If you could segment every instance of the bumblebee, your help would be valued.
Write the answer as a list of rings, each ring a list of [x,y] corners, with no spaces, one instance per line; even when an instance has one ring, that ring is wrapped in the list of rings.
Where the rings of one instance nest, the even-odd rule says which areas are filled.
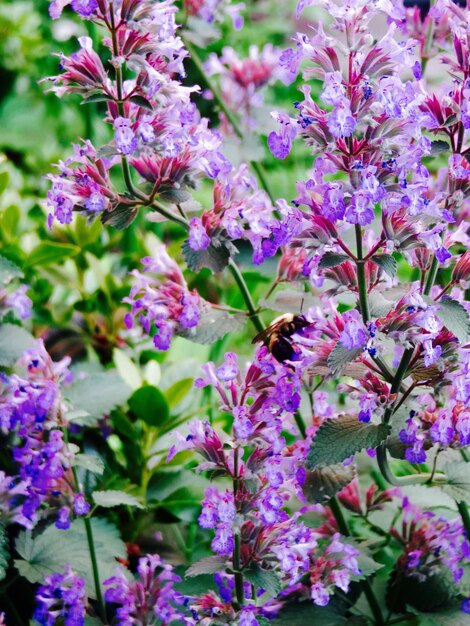
[[[304,315],[285,314],[275,319],[265,330],[255,336],[251,343],[263,342],[276,360],[281,363],[294,359],[295,355],[295,348],[291,338],[295,333],[308,326],[309,324]]]

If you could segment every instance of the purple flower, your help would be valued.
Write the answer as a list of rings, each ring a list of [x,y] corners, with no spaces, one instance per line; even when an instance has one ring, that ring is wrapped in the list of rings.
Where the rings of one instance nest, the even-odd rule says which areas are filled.
[[[206,231],[202,222],[200,218],[195,217],[190,220],[189,225],[190,226],[188,243],[191,249],[195,251],[199,251],[207,249],[211,245],[211,240]]]
[[[90,510],[90,505],[85,499],[83,493],[79,493],[74,496],[73,508],[76,515],[87,515]]]
[[[349,350],[363,348],[366,344],[369,338],[368,334],[357,310],[351,310],[343,314],[343,319],[345,323],[345,327],[340,336],[339,342]]]
[[[272,115],[278,122],[280,126],[279,133],[271,132],[268,137],[268,146],[272,154],[279,159],[285,159],[291,151],[292,142],[296,136],[297,132],[296,128],[289,117],[283,113],[272,113]]]
[[[117,148],[122,154],[127,155],[134,153],[138,146],[138,140],[134,132],[131,127],[131,120],[121,117],[117,117],[114,121],[114,128],[115,132],[114,134]]]
[[[71,5],[74,11],[84,17],[89,17],[95,12],[98,7],[98,0],[72,0]]]
[[[139,560],[137,571],[138,577],[134,580],[130,580],[124,573],[121,567],[117,569],[117,575],[103,582],[104,586],[108,587],[105,592],[106,601],[119,605],[116,615],[120,624],[127,626],[138,623],[143,624],[155,623],[155,618],[166,624],[180,620],[182,616],[177,606],[182,603],[182,597],[174,588],[174,583],[182,580],[174,574],[172,566],[162,561],[158,555],[148,555]]]
[[[232,528],[230,524],[219,524],[216,529],[216,532],[213,540],[212,541],[211,546],[215,553],[221,555],[231,555],[233,551],[234,547],[234,537]]]
[[[327,124],[329,129],[333,136],[338,138],[351,136],[353,134],[356,124],[356,120],[352,114],[348,104],[343,101],[333,109],[328,118]]]
[[[423,442],[419,440],[413,443],[411,447],[407,448],[405,452],[405,458],[411,463],[420,464],[425,462],[427,457],[425,452],[423,448]]]
[[[358,224],[362,226],[370,224],[374,218],[374,213],[370,203],[372,201],[369,193],[363,190],[358,190],[353,195],[350,203],[345,212],[344,219],[351,224]]]
[[[70,527],[70,509],[67,507],[61,507],[58,513],[58,517],[55,523],[56,527],[61,530],[68,530]]]
[[[37,607],[34,613],[34,617],[42,626],[54,626],[58,623],[62,623],[66,626],[83,626],[84,622],[87,603],[87,597],[85,588],[86,584],[85,580],[76,575],[72,570],[70,565],[66,565],[64,574],[56,573],[46,577],[43,585],[39,587],[36,596]]]

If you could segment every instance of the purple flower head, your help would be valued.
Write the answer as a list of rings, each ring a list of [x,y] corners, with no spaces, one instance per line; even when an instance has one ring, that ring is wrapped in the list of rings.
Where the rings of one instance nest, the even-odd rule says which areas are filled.
[[[67,507],[61,507],[58,513],[58,517],[55,523],[56,527],[61,530],[68,530],[70,527],[70,509]]]
[[[119,605],[116,615],[120,624],[132,625],[136,623],[145,624],[154,623],[156,619],[164,623],[169,623],[180,620],[182,616],[178,607],[182,602],[182,597],[174,588],[174,583],[180,581],[179,577],[173,573],[172,566],[162,561],[158,555],[148,555],[139,560],[136,580],[129,580],[120,567],[117,571],[116,576],[104,581],[106,601]]]
[[[363,348],[366,344],[369,338],[368,334],[361,319],[358,311],[354,309],[343,314],[343,319],[345,323],[345,327],[340,336],[339,342],[349,350]]]
[[[329,129],[333,136],[338,138],[345,137],[349,137],[353,134],[356,124],[356,120],[352,114],[348,105],[345,101],[341,101],[333,110],[329,115],[327,124]]]
[[[427,456],[423,448],[423,442],[420,440],[416,440],[405,452],[405,458],[411,463],[418,464],[425,463]]]
[[[83,17],[89,17],[95,12],[98,7],[98,0],[72,0],[71,6],[74,11]]]
[[[371,204],[371,196],[367,191],[359,190],[354,193],[350,203],[345,212],[344,219],[351,224],[358,224],[363,226],[370,224],[374,218],[374,213]]]
[[[70,565],[66,565],[64,574],[56,573],[46,577],[43,584],[39,588],[36,594],[37,607],[34,613],[34,617],[42,626],[53,626],[60,621],[66,626],[83,626],[84,622],[87,603],[87,597],[85,588],[86,582],[72,571]]]
[[[278,133],[274,132],[271,132],[268,137],[268,146],[272,154],[279,159],[285,159],[290,152],[293,141],[298,133],[292,120],[285,114],[276,112],[272,114],[273,118],[279,123],[280,129]]]
[[[90,505],[85,499],[83,493],[79,493],[74,496],[73,508],[76,515],[87,515],[90,510]]]
[[[188,243],[191,249],[195,251],[199,251],[207,249],[211,245],[211,240],[205,229],[201,219],[196,217],[195,217],[190,220],[189,225],[190,226]]]
[[[117,148],[122,154],[127,155],[134,153],[138,146],[138,139],[132,129],[130,120],[122,117],[117,117],[114,121],[114,134]]]

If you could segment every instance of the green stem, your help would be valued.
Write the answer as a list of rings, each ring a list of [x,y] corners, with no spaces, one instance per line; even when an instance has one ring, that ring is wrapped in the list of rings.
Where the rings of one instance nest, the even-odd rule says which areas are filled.
[[[435,281],[437,274],[439,263],[436,257],[434,256],[431,267],[429,271],[426,283],[424,290],[424,295],[429,295],[432,287]]]
[[[459,501],[457,504],[458,509],[461,516],[467,538],[470,539],[470,515],[467,504],[463,501]]]
[[[98,565],[96,552],[91,523],[91,519],[85,516],[84,520],[90,556],[92,567],[95,590],[98,605],[102,620],[106,624],[106,612],[105,605],[101,589]]]
[[[306,437],[306,427],[303,419],[299,411],[294,412],[294,419],[296,423],[302,437],[304,440]]]
[[[217,86],[208,74],[198,53],[194,47],[187,39],[183,38],[184,43],[191,56],[193,62],[206,85],[212,93],[216,101],[218,106],[232,127],[235,133],[239,139],[243,139],[244,135],[235,116],[225,103],[223,98],[219,91]],[[272,203],[275,204],[276,199],[269,185],[262,167],[257,161],[250,161],[250,165],[257,175],[261,185],[268,195]]]
[[[370,319],[370,314],[368,302],[365,264],[363,256],[362,237],[361,226],[356,223],[355,228],[357,251],[357,258],[356,262],[357,272],[358,289],[360,310],[364,324],[366,324]]]
[[[361,580],[361,585],[375,620],[376,626],[384,626],[385,623],[379,603],[375,595],[372,587],[368,579]],[[329,500],[328,504],[334,516],[341,534],[347,537],[351,537],[353,536],[350,530],[346,519],[343,514],[340,504],[336,496],[334,496]]]
[[[255,327],[258,332],[261,332],[266,329],[258,314],[254,303],[247,285],[237,264],[231,258],[228,265],[228,266],[238,286],[247,307],[249,314],[249,316]]]
[[[234,535],[233,565],[235,581],[235,588],[238,607],[239,609],[244,603],[244,586],[243,575],[241,569],[241,542],[240,531],[236,531]],[[234,451],[234,463],[233,486],[233,492],[235,504],[236,506],[236,498],[238,489],[239,471],[239,450],[237,447]]]

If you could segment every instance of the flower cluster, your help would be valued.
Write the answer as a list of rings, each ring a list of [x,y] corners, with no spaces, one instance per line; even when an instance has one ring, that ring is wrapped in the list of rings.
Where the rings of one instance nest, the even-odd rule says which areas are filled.
[[[39,588],[36,594],[37,607],[34,614],[35,621],[44,626],[54,626],[62,622],[66,626],[83,626],[87,607],[86,581],[73,572],[69,564],[67,565],[63,574],[59,573],[54,573],[46,577],[43,584]]]
[[[127,314],[125,320],[127,328],[132,328],[136,317],[146,333],[153,334],[154,346],[160,350],[168,350],[173,334],[195,328],[200,320],[202,308],[209,306],[195,291],[189,291],[186,282],[178,265],[168,254],[163,245],[156,252],[155,256],[142,259],[145,274],[135,269],[132,274],[136,280],[129,297],[123,301],[132,304],[132,312]]]
[[[174,586],[180,579],[172,570],[172,566],[163,562],[158,555],[149,555],[140,559],[137,568],[138,578],[131,581],[120,568],[115,576],[105,581],[104,584],[107,588],[105,592],[106,601],[118,606],[116,613],[120,626],[143,626],[150,623],[154,623],[156,618],[162,624],[169,624],[182,617],[182,613],[178,607],[182,602],[181,594],[175,591]]]
[[[247,570],[260,566],[268,571],[279,568],[285,585],[297,585],[304,575],[308,575],[310,581],[309,594],[314,603],[322,606],[327,604],[335,586],[347,591],[351,577],[360,575],[356,558],[358,553],[356,548],[341,543],[339,534],[317,550],[319,534],[304,525],[298,514],[290,515],[284,509],[295,496],[303,500],[302,486],[305,481],[305,470],[302,463],[305,452],[305,445],[286,447],[283,430],[290,429],[289,420],[298,407],[300,400],[298,375],[291,368],[277,362],[264,348],[259,348],[253,363],[249,366],[244,374],[239,370],[235,353],[227,353],[223,364],[217,369],[213,363],[204,365],[204,377],[195,381],[198,387],[210,385],[219,393],[222,411],[233,415],[232,435],[221,437],[208,423],[194,422],[189,425],[189,434],[185,437],[178,435],[179,442],[170,449],[169,460],[180,450],[193,449],[205,459],[198,469],[230,477],[234,488],[222,490],[213,486],[206,490],[199,521],[200,527],[216,531],[211,546],[215,553],[226,558],[236,572],[239,566]],[[231,597],[233,589],[230,587],[223,592]],[[248,589],[246,599],[255,600]]]
[[[404,552],[398,559],[397,566],[406,576],[415,578],[422,581],[447,569],[452,573],[455,582],[459,581],[464,574],[463,565],[468,563],[470,559],[470,545],[464,535],[462,524],[458,518],[450,521],[428,512],[422,512],[405,497],[402,503],[403,509],[402,530],[391,529],[391,533],[404,545]]]
[[[57,363],[53,362],[44,347],[43,343],[39,340],[36,347],[25,352],[19,363],[24,372],[23,376],[2,374],[0,402],[0,429],[2,433],[13,433],[15,437],[12,455],[18,470],[18,477],[8,477],[2,472],[2,483],[5,487],[5,494],[2,498],[2,507],[10,509],[6,516],[30,529],[36,524],[40,507],[45,502],[57,503],[60,495],[72,504],[60,507],[56,524],[58,528],[67,529],[70,524],[69,518],[72,507],[77,516],[88,513],[89,505],[80,493],[71,493],[69,483],[66,479],[70,471],[73,454],[65,443],[62,429],[65,425],[62,413],[64,407],[61,395],[61,386],[71,381],[71,374],[68,368],[70,361],[68,357]]]

